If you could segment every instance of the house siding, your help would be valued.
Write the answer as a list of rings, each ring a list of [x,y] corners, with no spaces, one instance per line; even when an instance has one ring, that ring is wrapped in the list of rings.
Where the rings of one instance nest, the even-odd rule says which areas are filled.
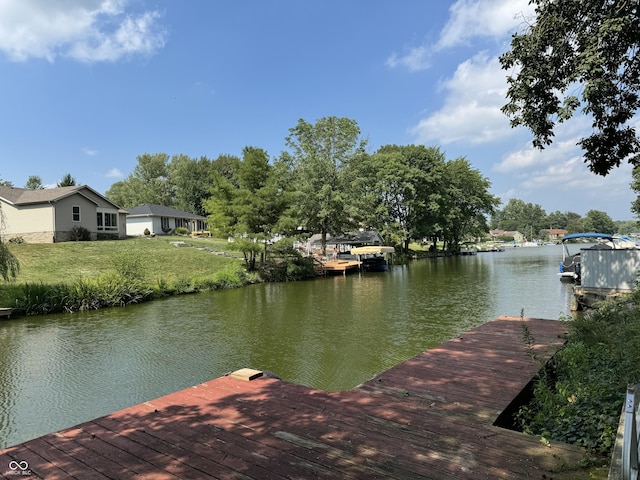
[[[54,230],[53,226],[54,212],[53,205],[24,206],[19,208],[3,203],[1,207],[5,222],[5,227],[2,232],[2,237],[3,241],[7,241],[13,238],[21,238],[29,243],[54,243]]]
[[[94,192],[88,187],[80,187],[76,192],[72,191],[68,196],[64,196],[69,187],[58,190],[52,189],[53,195],[49,194],[43,200],[39,201],[37,194],[31,193],[27,201],[21,203],[22,196],[16,196],[13,188],[2,191],[10,201],[2,201],[0,207],[5,218],[4,228],[0,231],[3,241],[19,237],[29,243],[48,243],[66,241],[71,240],[71,232],[74,227],[82,227],[90,231],[90,239],[96,239],[100,233],[114,234],[119,238],[126,238],[126,212],[120,211],[118,207]],[[118,229],[113,231],[98,231],[97,224],[97,211],[116,214],[118,219]],[[73,220],[73,206],[80,207],[80,222]],[[63,192],[58,197],[54,194],[58,191]],[[18,193],[26,191],[23,189],[16,189]]]

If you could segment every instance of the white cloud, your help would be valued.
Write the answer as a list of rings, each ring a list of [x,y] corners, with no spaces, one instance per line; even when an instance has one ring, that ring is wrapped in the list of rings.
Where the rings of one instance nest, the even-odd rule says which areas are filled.
[[[13,61],[25,61],[31,58],[41,58],[53,62],[58,56],[67,57],[84,62],[115,61],[126,56],[140,54],[151,55],[164,46],[167,31],[159,24],[160,13],[156,11],[133,13],[126,9],[127,0],[85,0],[81,2],[70,0],[22,0],[18,1],[0,0],[0,49]]]
[[[528,0],[459,0],[450,7],[450,19],[441,31],[439,40],[434,48],[438,50],[468,44],[470,40],[476,37],[492,37],[496,39],[502,39],[523,23],[524,19],[532,17],[534,13],[534,8]]]
[[[114,167],[115,168],[110,169],[106,174],[106,178],[120,178],[124,177],[124,175],[119,169]]]
[[[500,110],[505,101],[506,84],[505,75],[501,70],[496,57],[490,58],[484,53],[479,53],[471,59],[460,64],[451,79],[445,81],[441,88],[446,92],[444,104],[441,109],[428,116],[410,130],[417,142],[424,143],[435,140],[440,143],[465,142],[474,144],[485,143],[507,136],[512,132],[507,119]]]
[[[95,149],[93,149],[86,147],[82,149],[83,153],[88,156],[96,156],[98,153],[99,152]]]
[[[409,49],[408,53],[401,55],[394,53],[386,60],[386,65],[392,68],[403,66],[407,68],[411,72],[423,70],[427,69],[430,65],[431,52],[431,48],[424,46],[420,46]]]
[[[528,19],[534,15],[534,7],[529,4],[529,0],[458,0],[450,8],[450,18],[441,31],[438,40],[434,44],[428,43],[410,48],[402,55],[394,53],[387,58],[386,65],[391,68],[404,67],[412,72],[424,70],[431,66],[431,59],[436,52],[462,45],[468,45],[473,38],[492,38],[502,42]]]

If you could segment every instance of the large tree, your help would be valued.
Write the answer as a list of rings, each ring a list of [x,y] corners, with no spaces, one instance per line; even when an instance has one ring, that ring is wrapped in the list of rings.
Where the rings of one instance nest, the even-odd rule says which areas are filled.
[[[252,147],[244,147],[242,160],[238,162],[226,162],[227,167],[236,164],[233,170],[224,169],[215,173],[210,198],[204,202],[205,209],[209,212],[209,223],[212,230],[220,236],[233,236],[240,250],[244,253],[248,268],[254,270],[256,263],[256,256],[262,249],[265,253],[268,241],[273,240],[275,233],[287,233],[282,230],[282,219],[289,204],[290,197],[287,190],[286,167],[280,162],[270,163],[268,155],[263,149]]]
[[[484,235],[488,229],[487,217],[491,216],[501,201],[489,193],[490,181],[482,175],[480,171],[472,168],[468,160],[464,158],[459,158],[446,163],[444,182],[445,188],[442,201],[441,220],[443,231],[442,235],[447,249],[455,252],[459,251],[459,244],[466,238],[472,239]]]
[[[363,220],[366,226],[378,229],[387,242],[408,249],[409,242],[427,237],[436,239],[442,232],[442,224],[438,221],[442,212],[444,190],[445,156],[438,148],[421,145],[385,145],[372,155],[360,155],[352,165],[350,177],[355,190],[354,200],[358,202],[358,214],[364,214]]]
[[[502,109],[510,118],[512,126],[524,125],[534,133],[533,145],[542,149],[552,142],[556,125],[571,118],[579,107],[592,121],[592,133],[578,141],[584,152],[584,160],[595,174],[605,175],[624,160],[636,165],[640,164],[640,142],[632,121],[640,105],[640,4],[635,0],[531,0],[536,6],[535,21],[522,33],[513,34],[510,50],[500,57],[502,67],[510,72],[507,96],[509,101]]]
[[[173,206],[174,194],[169,177],[169,155],[165,153],[150,154],[146,153],[137,157],[138,163],[131,174],[125,180],[114,183],[106,193],[108,198],[121,207],[128,208],[147,203],[169,206]]]
[[[512,231],[519,231],[523,234],[530,240],[539,234],[540,229],[550,228],[546,225],[547,215],[543,208],[537,204],[527,203],[519,199],[511,198],[501,211],[496,211],[492,218],[492,226],[503,230]]]
[[[356,214],[352,191],[352,185],[349,179],[349,165],[357,157],[365,154],[366,141],[360,138],[360,130],[356,121],[348,118],[324,117],[311,124],[300,118],[296,126],[290,129],[290,135],[286,137],[286,145],[292,149],[291,158],[296,178],[297,192],[296,208],[299,220],[308,230],[320,233],[323,254],[326,249],[327,234],[341,234],[347,229],[353,227]]]

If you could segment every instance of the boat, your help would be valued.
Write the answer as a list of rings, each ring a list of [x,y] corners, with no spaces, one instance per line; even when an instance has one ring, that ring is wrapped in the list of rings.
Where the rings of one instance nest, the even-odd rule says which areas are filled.
[[[356,256],[361,264],[361,269],[368,272],[379,272],[388,270],[388,264],[385,255],[394,253],[395,251],[394,247],[386,246],[364,246],[360,247],[351,248],[351,254]]]
[[[581,255],[579,250],[577,253],[570,253],[568,246],[568,241],[573,240],[585,239],[597,243],[589,248],[615,248],[613,235],[604,233],[587,232],[585,233],[577,233],[563,236],[561,243],[563,250],[562,260],[559,265],[559,275],[561,281],[569,281],[579,283],[581,279]]]

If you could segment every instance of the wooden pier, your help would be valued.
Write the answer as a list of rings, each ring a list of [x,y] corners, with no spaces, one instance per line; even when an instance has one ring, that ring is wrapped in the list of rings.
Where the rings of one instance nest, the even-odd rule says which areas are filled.
[[[348,260],[339,260],[334,260],[324,261],[319,268],[321,272],[325,274],[330,273],[340,273],[344,275],[350,272],[357,271],[362,263],[358,261]]]
[[[10,318],[13,311],[13,309],[11,308],[0,308],[0,318],[5,317]]]
[[[522,319],[502,316],[384,372],[350,391],[330,392],[316,390],[244,370],[9,448],[0,452],[0,477],[9,478],[28,473],[32,478],[59,479],[293,479],[577,479],[589,478],[588,471],[579,466],[585,452],[577,447],[559,443],[543,444],[539,438],[495,426],[494,422],[539,370],[540,363],[529,355],[534,350],[538,358],[548,358],[562,346],[566,325],[561,321],[524,319],[534,345],[525,345]]]

